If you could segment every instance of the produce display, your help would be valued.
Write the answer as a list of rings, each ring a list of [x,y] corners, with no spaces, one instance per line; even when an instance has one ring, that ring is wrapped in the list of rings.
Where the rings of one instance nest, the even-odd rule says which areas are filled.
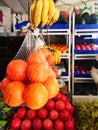
[[[53,0],[34,0],[34,1],[31,6],[30,9],[30,23],[32,27],[38,27],[39,24],[41,27],[42,27],[46,25],[50,26],[55,22],[58,20],[60,13],[59,9],[56,7]]]
[[[98,14],[97,13],[89,14],[89,12],[84,12],[84,13],[77,15],[75,15],[75,23],[78,24],[98,24]]]
[[[88,65],[76,65],[75,68],[75,72],[78,74],[86,74],[90,75],[91,65],[87,66]]]
[[[68,46],[66,44],[62,43],[56,43],[58,44],[54,43],[50,43],[50,47],[54,48],[55,49],[56,49],[62,53],[60,54],[67,53],[69,52]]]
[[[89,43],[86,42],[82,43],[76,43],[75,45],[75,49],[78,50],[98,50],[98,46],[96,44],[92,43]]]
[[[98,24],[98,15],[95,11],[95,13],[92,13],[92,7],[88,7],[86,6],[83,8],[78,9],[74,7],[73,11],[75,14],[75,24]]]
[[[68,68],[62,68],[60,75],[58,71],[58,66],[61,62],[61,57],[60,59],[61,54],[65,54],[69,53],[68,45],[59,43],[57,44],[51,42],[49,46],[40,47],[31,52],[28,56],[26,60],[17,58],[10,61],[6,68],[6,75],[2,80],[0,84],[0,88],[2,95],[4,105],[2,108],[2,102],[0,105],[0,129],[9,130],[98,130],[98,101],[96,101],[89,103],[88,102],[84,103],[81,102],[73,105],[70,99],[70,93],[66,92],[65,88],[60,89],[57,78],[63,73],[67,72]],[[53,0],[34,0],[30,8],[30,28],[36,30],[37,27],[40,26],[40,29],[45,26],[50,26],[58,20],[60,15],[59,9],[55,5]],[[97,14],[91,14],[91,15],[87,12],[81,14],[80,11],[74,8],[76,24],[93,24],[98,22],[96,19],[98,17]],[[75,43],[75,50],[98,50],[98,46],[93,43]],[[75,72],[78,74],[90,74],[90,66],[82,65],[75,65]],[[68,21],[68,15],[66,11],[61,11],[61,13],[65,20]],[[76,95],[80,94],[80,92],[76,90]],[[9,117],[9,122],[8,120]],[[87,95],[87,91],[86,92]]]
[[[97,89],[96,85],[90,82],[91,83],[81,83],[83,84],[80,83],[76,84],[75,88],[74,89],[74,94],[77,95],[87,95],[85,96],[89,95],[87,96],[92,95],[97,95]]]
[[[76,111],[75,118],[77,120],[76,123],[76,128],[79,130],[97,130],[98,128],[98,100],[94,100],[96,101],[86,102],[79,102],[75,104]]]
[[[24,130],[56,130],[75,130],[75,118],[74,120],[75,109],[71,103],[68,99],[67,96],[60,92],[56,95],[56,96],[48,100],[46,104],[44,106],[37,110],[30,109],[24,106],[21,106],[15,111],[9,124],[9,129]]]

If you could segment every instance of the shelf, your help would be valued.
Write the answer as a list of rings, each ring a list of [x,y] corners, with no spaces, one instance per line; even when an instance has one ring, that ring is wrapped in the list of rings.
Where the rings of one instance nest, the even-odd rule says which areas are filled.
[[[96,50],[76,50],[75,48],[74,53],[77,54],[86,55],[86,56],[90,54],[91,55],[93,55],[96,54],[94,55],[98,54],[98,49]]]
[[[80,30],[82,29],[77,29],[74,31],[74,35],[79,35],[77,36],[86,35],[93,35],[97,33],[98,33],[98,28],[96,29],[84,29]]]
[[[78,59],[82,60],[85,59],[83,60],[87,60],[94,59],[96,55],[97,54],[74,54],[73,56],[75,60],[80,60]]]
[[[75,94],[73,97],[72,95],[73,103],[84,102],[90,102],[96,100],[98,100],[98,96],[96,95],[87,95],[85,96],[81,95],[77,96],[79,95],[76,96]]]
[[[65,81],[67,81],[71,78],[68,76],[61,76],[61,78]]]
[[[73,26],[72,24],[73,28],[73,34],[76,35],[92,35],[98,33],[98,24],[74,24],[76,23],[75,20],[75,13],[73,13],[73,18],[72,16],[73,20],[72,18],[73,22]]]
[[[74,82],[78,83],[81,82],[81,83],[84,82],[86,83],[93,82],[92,78],[88,78],[80,77],[74,77],[73,81],[74,79]]]
[[[70,31],[69,29],[50,29],[46,30],[48,29],[43,29],[42,31],[43,35],[69,35]]]
[[[70,57],[69,53],[64,53],[66,54],[61,54],[61,59],[69,59]]]
[[[92,48],[85,50],[81,49],[81,45],[83,44],[86,48],[86,45],[90,45],[90,43],[94,43],[92,44],[98,45],[98,36],[97,38],[98,30],[98,24],[87,24],[89,25],[83,24],[75,24],[75,13],[73,13],[73,22],[72,29],[73,27],[72,38],[72,94],[73,102],[77,102],[84,101],[89,102],[87,101],[98,99],[96,86],[90,74],[89,74],[92,67],[92,62],[95,58],[96,54],[98,54],[97,46],[96,45],[96,49],[91,50],[89,49],[93,49]],[[79,73],[75,73],[76,66],[81,67],[81,66],[85,68],[82,69],[86,72],[86,70],[89,70],[89,73],[85,74]],[[76,45],[79,45],[80,49],[78,49]],[[94,90],[94,91],[92,90],[93,88]],[[87,94],[90,93],[90,95]],[[86,65],[86,69],[85,67]],[[92,92],[92,96],[91,94]]]

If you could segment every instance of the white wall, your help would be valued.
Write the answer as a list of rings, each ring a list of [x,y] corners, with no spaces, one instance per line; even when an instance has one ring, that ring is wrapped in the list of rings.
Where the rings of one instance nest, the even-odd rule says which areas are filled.
[[[11,25],[12,21],[11,14],[11,9],[5,6],[0,6],[0,10],[2,10],[3,14],[3,22],[4,28],[4,32],[10,32],[11,30]]]
[[[66,11],[70,13],[72,12],[74,7],[79,9],[79,8],[82,8],[82,9],[87,6],[87,7],[92,7],[92,13],[97,12],[95,11],[95,1],[87,2],[86,5],[85,4],[79,4],[79,5],[71,5],[71,3],[74,3],[74,2],[71,2],[71,3],[70,2],[66,2],[66,3],[70,3],[68,5],[66,5],[62,3],[61,5],[57,5],[61,11],[63,10],[63,11]],[[96,3],[98,3],[97,1]],[[75,2],[76,3],[76,2]],[[98,6],[97,7],[98,7]]]
[[[13,22],[11,10],[9,7],[5,6],[0,6],[0,10],[2,10],[3,14],[3,22],[4,28],[4,32],[11,32],[12,20]],[[28,20],[28,15],[26,14],[22,14],[22,21]]]

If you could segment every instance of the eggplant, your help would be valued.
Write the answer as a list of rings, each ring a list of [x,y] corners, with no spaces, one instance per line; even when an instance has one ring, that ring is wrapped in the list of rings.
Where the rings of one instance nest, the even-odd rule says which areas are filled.
[[[89,16],[91,17],[90,24],[98,24],[98,14],[94,13]]]
[[[91,18],[88,12],[86,12],[82,14],[81,17],[82,20],[84,24],[89,24],[91,20]],[[85,21],[85,22],[84,23],[84,21]]]

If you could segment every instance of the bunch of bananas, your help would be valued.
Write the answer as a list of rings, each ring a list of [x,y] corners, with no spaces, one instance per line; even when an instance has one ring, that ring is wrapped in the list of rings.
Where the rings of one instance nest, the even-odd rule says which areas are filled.
[[[55,59],[55,64],[60,64],[61,60],[60,54],[61,55],[60,51],[56,50],[57,49],[52,49],[52,51],[51,52]]]
[[[61,52],[56,49],[49,46],[43,46],[46,48],[50,51],[53,56],[55,60],[55,64],[60,64],[61,60]]]
[[[55,5],[53,0],[34,0],[30,8],[30,21],[31,27],[37,27],[39,25],[42,27],[46,25],[50,26],[55,22],[58,20],[60,12],[59,10]]]

